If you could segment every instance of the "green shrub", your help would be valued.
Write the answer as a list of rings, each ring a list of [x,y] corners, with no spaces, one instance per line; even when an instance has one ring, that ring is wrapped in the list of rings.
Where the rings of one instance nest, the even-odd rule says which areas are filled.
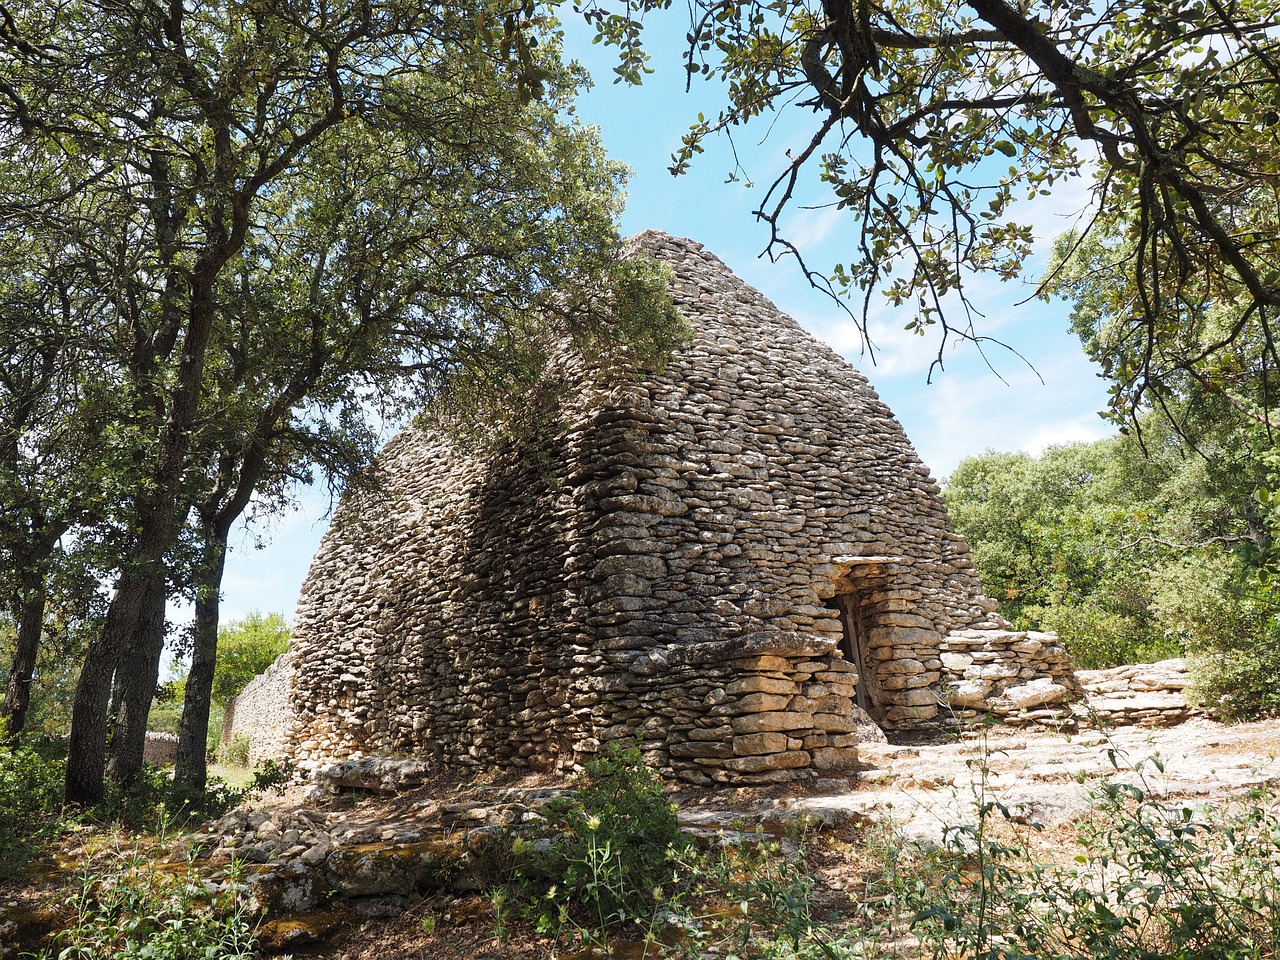
[[[585,766],[574,796],[551,805],[536,838],[519,838],[510,895],[525,904],[541,932],[557,934],[568,924],[587,940],[628,924],[651,922],[661,904],[670,896],[676,861],[683,844],[674,805],[667,800],[657,775],[646,766],[638,748],[610,745]],[[543,852],[538,856],[527,855],[542,840]]]
[[[158,698],[153,701],[148,714],[147,729],[151,731],[178,735],[180,731],[181,720],[183,711],[183,703],[179,701]]]
[[[47,842],[60,828],[61,799],[65,772],[65,753],[61,741],[38,741],[22,745],[0,742],[0,832],[0,877],[9,876],[29,860],[39,854]]]
[[[105,805],[97,812],[99,816],[131,826],[154,830],[180,826],[217,817],[252,796],[271,790],[279,792],[292,776],[294,766],[290,760],[283,763],[268,761],[255,769],[245,786],[233,786],[218,776],[209,777],[203,791],[192,791],[184,784],[173,782],[172,769],[162,769],[146,764],[137,780],[126,789],[111,788]]]
[[[236,734],[226,743],[221,746],[220,753],[220,760],[229,766],[248,767],[249,763],[250,738],[248,734]]]
[[[207,735],[206,748],[208,756],[213,757],[220,755],[221,741],[225,716],[224,708],[217,703],[211,705]]]
[[[1056,632],[1072,656],[1075,667],[1082,669],[1097,669],[1136,663],[1150,662],[1183,655],[1182,647],[1177,641],[1152,632],[1137,619],[1109,610],[1090,601],[1078,603],[1065,602],[1044,607],[1025,608],[1023,618],[1036,628]]]
[[[1280,650],[1272,642],[1245,650],[1236,650],[1192,657],[1191,664],[1193,681],[1189,692],[1191,696],[1226,721],[1239,721],[1280,716]]]
[[[1233,721],[1280,715],[1280,653],[1277,649],[1277,605],[1272,588],[1246,569],[1238,557],[1220,552],[1167,564],[1153,572],[1154,610],[1167,631],[1185,642],[1191,661],[1193,681],[1189,694],[1223,719]]]

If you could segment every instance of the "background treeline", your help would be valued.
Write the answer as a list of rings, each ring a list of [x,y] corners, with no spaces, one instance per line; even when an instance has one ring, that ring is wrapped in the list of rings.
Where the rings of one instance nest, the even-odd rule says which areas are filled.
[[[224,708],[246,685],[286,651],[291,631],[287,619],[278,613],[264,614],[254,611],[219,626],[207,745],[211,755],[219,750]],[[79,642],[73,635],[60,647],[51,645],[40,651],[33,681],[26,726],[29,733],[59,738],[69,730],[77,659],[71,652]],[[176,656],[166,672],[173,678],[160,684],[149,712],[147,730],[179,734],[191,657]],[[16,640],[16,623],[0,611],[0,683],[6,682]]]
[[[947,480],[946,497],[956,528],[968,538],[987,590],[1000,602],[1002,614],[1018,627],[1055,630],[1064,638],[1079,667],[1104,667],[1186,655],[1192,658],[1199,695],[1227,716],[1237,718],[1280,711],[1280,652],[1276,646],[1280,594],[1273,583],[1272,452],[1265,430],[1221,428],[1197,437],[1171,427],[1167,418],[1149,412],[1129,431],[1103,440],[1052,447],[1037,458],[1025,453],[988,452],[964,460]]]

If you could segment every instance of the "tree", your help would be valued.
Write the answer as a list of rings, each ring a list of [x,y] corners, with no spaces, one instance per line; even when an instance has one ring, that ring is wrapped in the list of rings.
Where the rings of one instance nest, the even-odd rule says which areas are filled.
[[[7,574],[0,592],[0,611],[9,611],[16,629],[0,716],[0,723],[9,736],[18,736],[24,728],[51,590],[63,612],[76,601],[56,595],[55,579],[82,586],[86,549],[67,547],[62,538],[73,526],[94,523],[104,515],[115,491],[109,477],[121,471],[110,462],[122,453],[106,427],[112,416],[112,392],[104,389],[103,372],[84,361],[97,355],[105,333],[95,304],[78,300],[76,292],[90,267],[73,249],[74,224],[62,224],[40,234],[7,235],[0,247],[0,570]],[[20,164],[11,156],[0,162],[0,175],[13,191],[38,193],[50,172],[37,164]]]
[[[805,266],[811,281],[835,293],[857,293],[865,314],[875,290],[916,311],[908,328],[940,330],[938,363],[948,335],[980,340],[965,285],[975,272],[1007,279],[1022,272],[1031,249],[1031,229],[1015,221],[1015,200],[1045,193],[1069,176],[1094,175],[1094,222],[1122,229],[1129,253],[1116,265],[1131,309],[1125,320],[1138,344],[1136,386],[1157,383],[1169,372],[1149,359],[1209,303],[1231,304],[1233,320],[1185,358],[1193,367],[1237,346],[1274,367],[1279,358],[1271,338],[1249,342],[1248,325],[1271,323],[1280,304],[1280,248],[1276,202],[1280,7],[1272,0],[1178,0],[1160,5],[1143,0],[1055,0],[892,3],[881,0],[692,0],[685,65],[690,73],[724,81],[728,100],[718,112],[698,119],[673,159],[673,172],[684,171],[708,138],[754,121],[769,129],[776,114],[813,115],[812,134],[787,151],[788,161],[764,192],[755,214],[769,228],[768,252],[801,255],[782,232],[783,215],[798,202],[817,203],[804,178],[815,178],[831,190],[826,202],[849,211],[856,224],[847,260],[820,274]],[[641,24],[645,13],[671,6],[670,0],[576,0],[603,40],[620,47],[619,77],[637,83],[647,68]]]
[[[1157,620],[1193,657],[1196,694],[1225,718],[1239,719],[1277,711],[1280,658],[1274,653],[1280,603],[1274,581],[1280,567],[1274,494],[1277,487],[1274,400],[1277,383],[1271,356],[1270,317],[1231,302],[1207,299],[1196,309],[1180,310],[1177,329],[1153,345],[1134,333],[1132,291],[1122,281],[1123,264],[1132,259],[1132,244],[1124,224],[1111,224],[1085,238],[1069,235],[1059,241],[1050,289],[1072,301],[1072,324],[1087,353],[1098,361],[1112,382],[1111,413],[1149,447],[1148,433],[1174,430],[1195,466],[1172,497],[1182,515],[1205,511],[1223,518],[1199,549],[1150,570],[1151,608]],[[1186,527],[1196,526],[1195,517],[1186,517]]]
[[[1159,416],[1146,414],[1143,443],[1133,434],[1051,448],[1038,457],[990,452],[962,461],[945,485],[951,519],[971,544],[983,583],[1000,602],[1002,613],[1020,627],[1057,629],[1081,666],[1106,666],[1216,645],[1236,626],[1247,621],[1257,636],[1258,605],[1243,600],[1240,589],[1246,574],[1233,551],[1249,543],[1259,510],[1251,498],[1241,498],[1239,474],[1220,471]],[[1213,609],[1213,616],[1189,613]]]
[[[102,629],[89,645],[77,687],[67,771],[67,800],[90,803],[102,798],[105,718],[112,713],[111,774],[126,784],[136,773],[165,630],[165,599],[173,584],[196,581],[202,637],[217,636],[216,602],[226,530],[259,490],[368,453],[379,414],[397,413],[458,383],[508,384],[525,379],[558,344],[632,338],[639,353],[661,350],[675,324],[651,271],[620,261],[615,222],[619,170],[605,161],[593,134],[564,119],[577,76],[562,64],[537,11],[485,0],[420,8],[383,0],[312,7],[290,0],[227,8],[176,1],[162,8],[132,0],[83,0],[59,6],[11,5],[0,43],[4,139],[68,169],[56,189],[0,202],[8,233],[41,233],[70,216],[85,223],[80,242],[97,270],[78,303],[105,301],[118,349],[101,360],[115,375],[138,470],[119,513],[116,586]],[[179,550],[192,511],[207,552],[192,574]]]
[[[283,616],[277,613],[264,614],[254,611],[220,628],[213,694],[214,702],[225,708],[254,678],[263,672],[286,651],[290,636],[289,624]]]

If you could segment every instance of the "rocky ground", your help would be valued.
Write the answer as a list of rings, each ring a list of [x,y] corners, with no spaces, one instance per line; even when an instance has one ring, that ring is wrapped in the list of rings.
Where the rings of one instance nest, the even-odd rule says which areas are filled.
[[[1207,800],[1280,781],[1280,721],[1227,725],[1196,717],[1171,728],[1122,727],[1108,732],[1059,733],[1001,728],[935,741],[862,746],[866,769],[848,781],[825,781],[801,791],[729,791],[681,796],[681,819],[686,829],[704,836],[759,828],[781,837],[796,820],[819,818],[839,841],[815,845],[809,868],[818,880],[818,898],[839,915],[859,893],[863,853],[852,839],[871,824],[885,824],[910,837],[940,841],[946,828],[973,818],[979,802],[998,798],[1020,820],[1042,824],[1048,837],[1062,836],[1102,780],[1134,782],[1150,795]],[[235,847],[260,842],[265,823],[268,837],[323,820],[323,830],[284,839],[331,845],[337,849],[370,851],[380,844],[424,851],[423,837],[448,836],[471,846],[496,824],[515,823],[559,790],[552,782],[528,782],[500,787],[477,787],[430,781],[396,795],[357,801],[348,796],[317,805],[292,797],[225,825]],[[368,871],[344,882],[357,909],[320,943],[296,942],[293,955],[346,960],[397,960],[423,956],[440,960],[539,959],[549,955],[549,942],[518,932],[502,941],[491,903],[473,889],[423,895],[373,891]]]
[[[258,897],[279,919],[268,926],[269,939],[294,955],[344,960],[482,960],[487,957],[532,960],[550,955],[550,943],[516,927],[507,931],[469,869],[484,857],[487,839],[531,816],[565,785],[546,779],[497,784],[458,783],[395,764],[384,768],[350,767],[341,776],[363,790],[294,791],[222,817],[197,838],[212,860],[246,859]],[[849,841],[872,824],[887,824],[907,837],[940,840],[946,828],[971,819],[979,802],[997,798],[1022,822],[1036,822],[1064,837],[1099,781],[1120,779],[1140,784],[1149,795],[1210,800],[1280,781],[1280,720],[1229,726],[1199,716],[1167,728],[1132,726],[1069,733],[1005,727],[918,742],[863,744],[859,750],[865,768],[849,779],[820,781],[802,788],[744,789],[677,796],[684,828],[704,837],[757,828],[779,837],[797,820],[820,818],[839,842],[818,844],[809,863],[820,900],[838,916],[859,896],[860,846]],[[32,875],[25,889],[0,890],[0,926],[8,903],[28,906],[58,888],[55,873]]]

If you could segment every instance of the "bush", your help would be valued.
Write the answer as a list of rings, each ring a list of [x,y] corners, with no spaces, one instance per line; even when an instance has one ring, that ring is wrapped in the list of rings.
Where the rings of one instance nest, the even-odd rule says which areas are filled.
[[[1250,646],[1265,633],[1271,607],[1255,587],[1250,584],[1250,575],[1237,557],[1218,551],[1165,563],[1152,570],[1151,580],[1153,595],[1152,608],[1158,622],[1167,634],[1178,639],[1192,654],[1237,649]]]
[[[1280,716],[1280,650],[1273,645],[1278,641],[1273,639],[1269,644],[1262,644],[1251,649],[1196,656],[1191,660],[1193,683],[1189,694],[1225,721],[1237,721]]]
[[[65,753],[61,741],[36,741],[28,746],[0,742],[0,828],[0,877],[10,876],[28,860],[38,855],[48,841],[60,828],[61,799],[65,772]]]
[[[1023,619],[1031,622],[1036,628],[1056,632],[1072,656],[1076,668],[1083,669],[1097,669],[1159,660],[1183,655],[1182,647],[1174,640],[1152,634],[1133,618],[1107,610],[1093,603],[1084,602],[1079,604],[1065,603],[1025,609]]]
[[[1277,605],[1271,590],[1246,569],[1237,557],[1221,552],[1165,565],[1153,572],[1154,610],[1168,632],[1184,640],[1191,659],[1193,683],[1189,694],[1226,720],[1234,721],[1280,715],[1280,653],[1277,649]]]
[[[666,799],[660,780],[645,764],[638,748],[611,745],[585,766],[574,797],[550,805],[538,837],[516,839],[518,853],[539,847],[541,855],[518,857],[509,886],[512,897],[525,904],[541,932],[559,934],[565,924],[577,929],[587,940],[628,924],[651,922],[670,891],[677,857],[683,846],[675,806]]]
[[[248,767],[249,763],[250,737],[246,734],[237,734],[220,747],[220,760],[229,766]]]

